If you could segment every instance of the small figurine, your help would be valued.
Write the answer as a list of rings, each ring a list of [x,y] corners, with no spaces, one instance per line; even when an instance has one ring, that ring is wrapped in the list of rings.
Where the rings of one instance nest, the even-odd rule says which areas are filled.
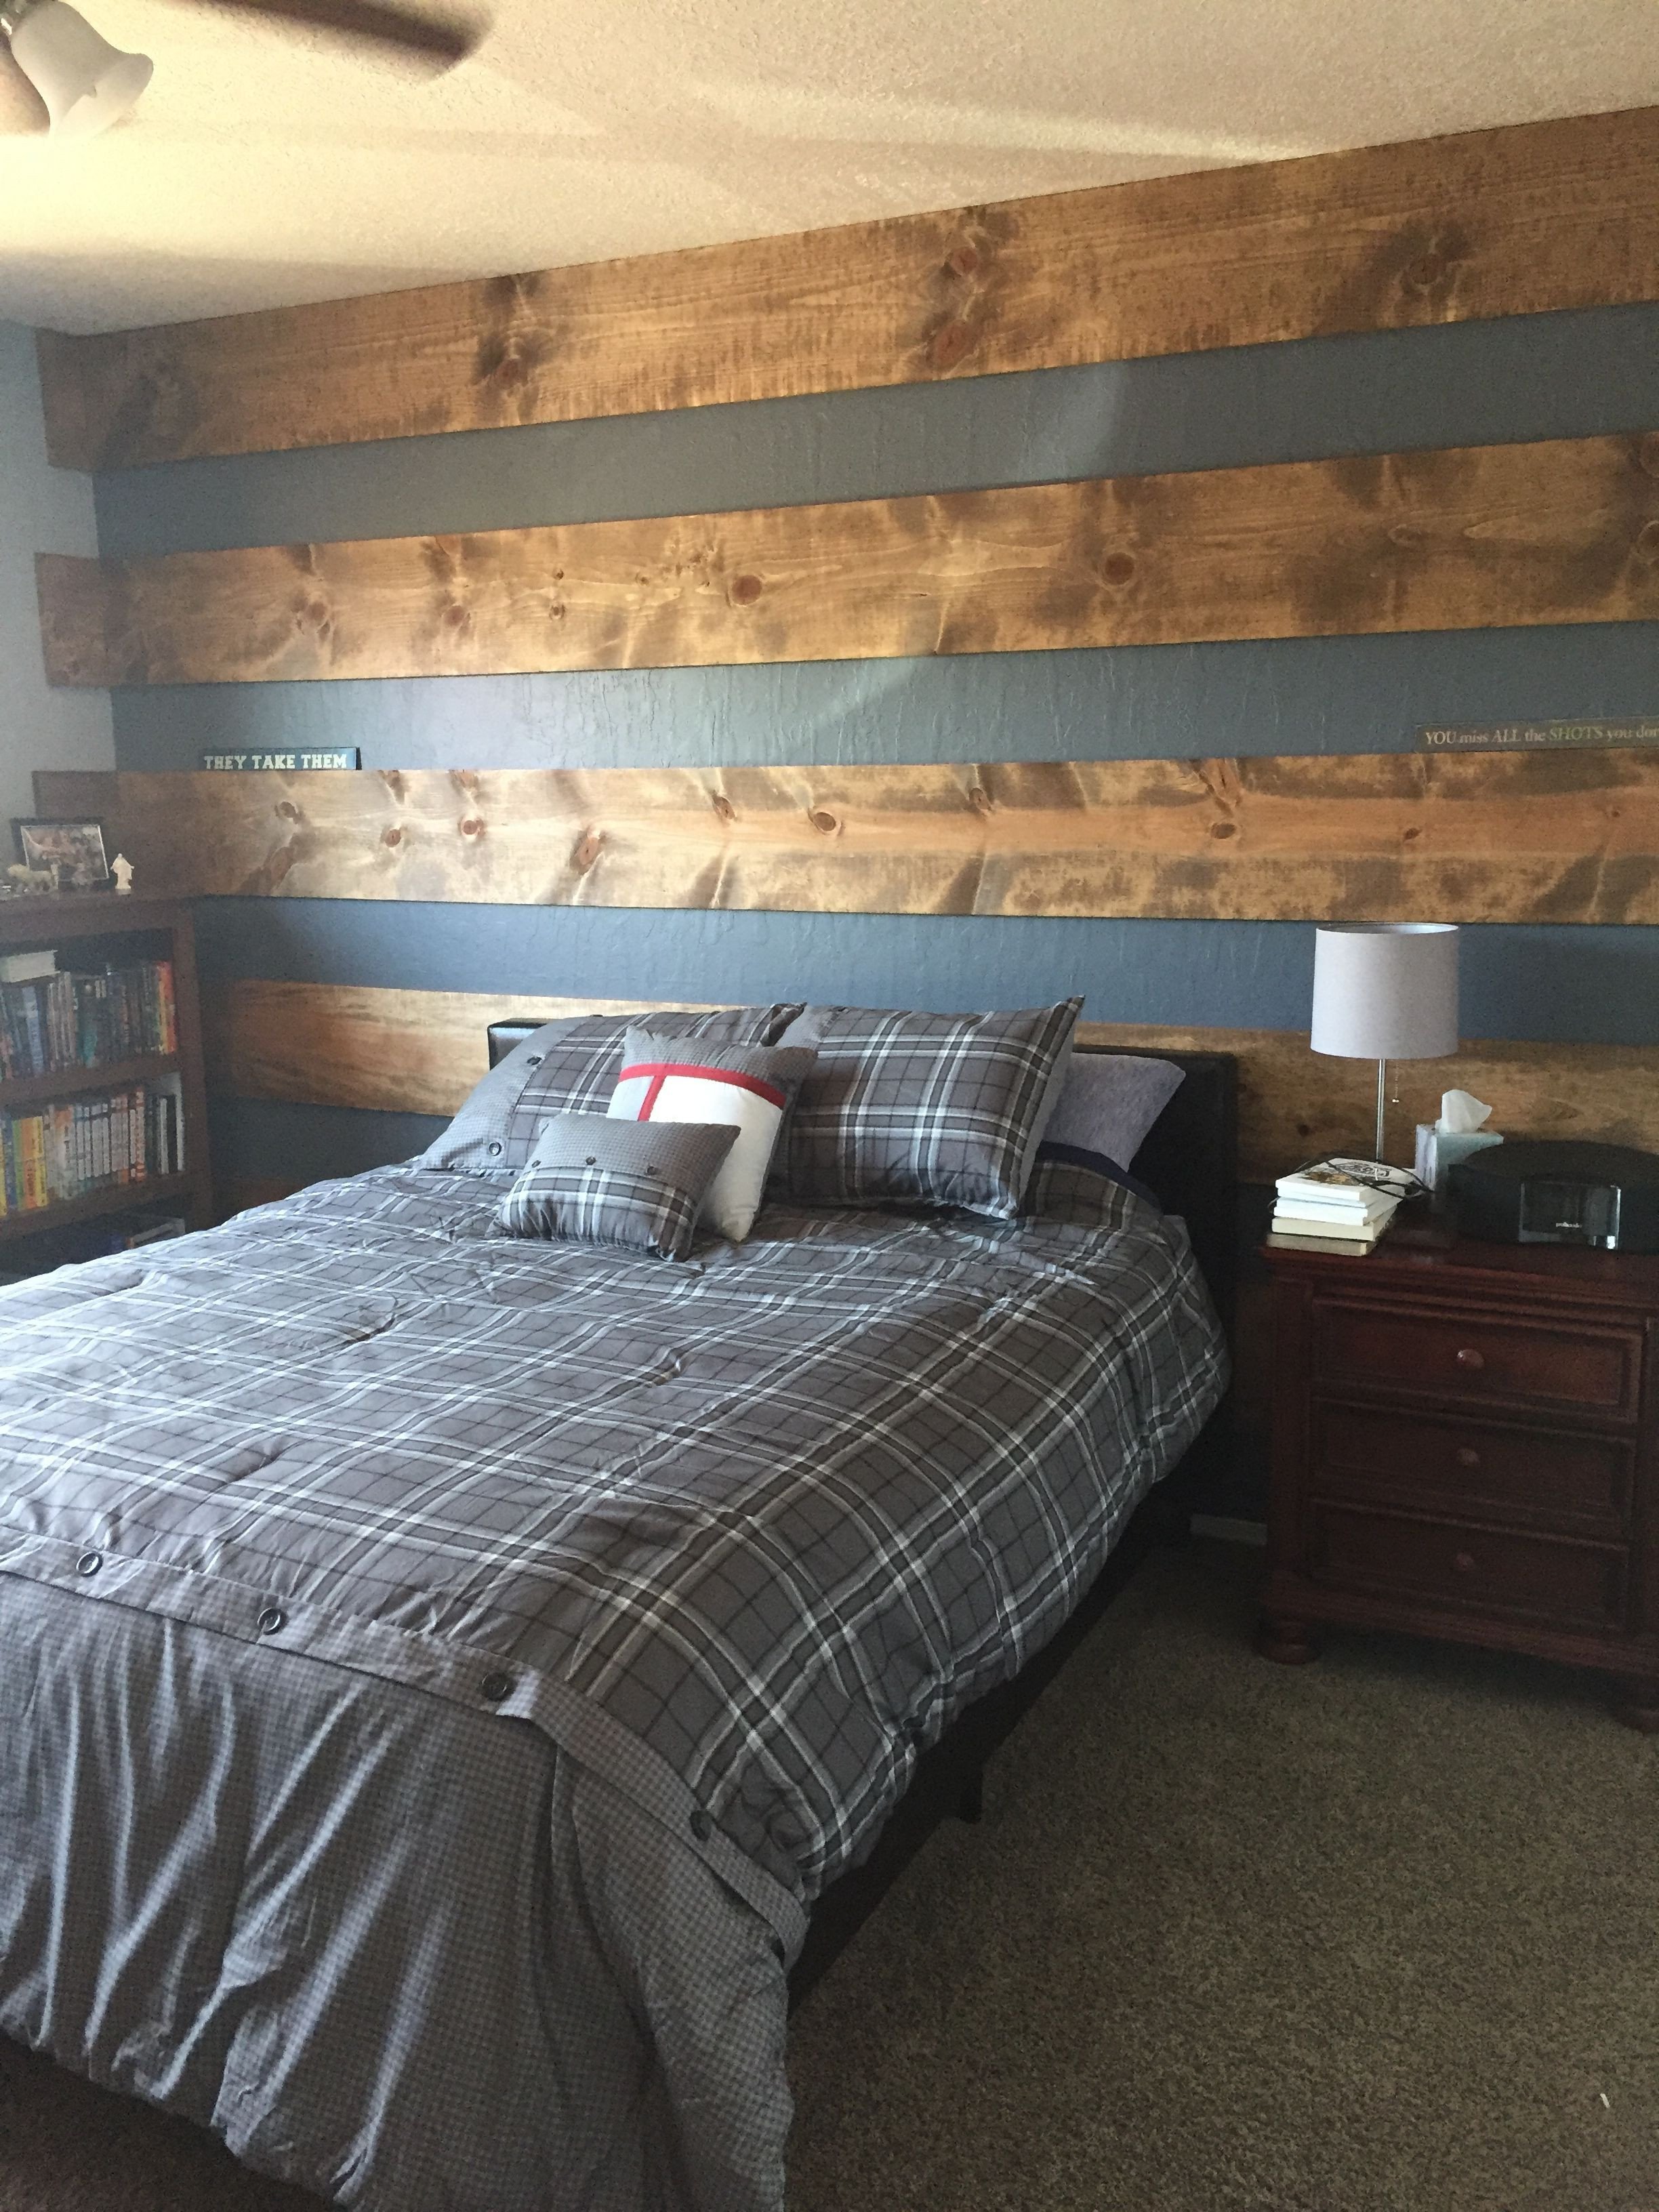
[[[6,871],[8,896],[15,896],[52,894],[59,889],[58,869],[54,866],[38,870],[21,865],[10,865]]]
[[[129,895],[131,890],[133,866],[123,854],[118,854],[110,865],[110,871],[114,881],[117,895]]]

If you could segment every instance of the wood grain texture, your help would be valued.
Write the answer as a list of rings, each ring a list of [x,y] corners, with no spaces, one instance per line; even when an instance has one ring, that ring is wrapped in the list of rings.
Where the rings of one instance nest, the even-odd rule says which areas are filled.
[[[1659,295],[1659,110],[1646,108],[1098,188],[690,251],[85,338],[43,334],[40,346],[51,457],[60,466],[94,468],[694,406],[1652,299]]]
[[[1650,434],[1043,484],[689,517],[649,518],[440,537],[184,553],[121,563],[42,556],[37,569],[46,667],[54,684],[103,685],[324,680],[905,657],[1659,618],[1659,431]]]
[[[204,1030],[216,1087],[236,1097],[448,1116],[488,1069],[487,1029],[490,1023],[517,1019],[703,1009],[680,1002],[520,996],[243,981],[211,986],[203,1001]]]
[[[182,774],[40,772],[35,791],[42,814],[100,817],[146,887],[173,894],[821,912],[1579,923],[1659,922],[1659,753],[1634,748],[1580,752],[1246,757],[1232,760],[739,769]]]
[[[489,1023],[584,1013],[647,1012],[687,1002],[603,1000],[245,981],[212,985],[203,1002],[211,1087],[234,1097],[449,1116],[486,1070]],[[1519,1136],[1580,1137],[1659,1148],[1659,1048],[1512,1042],[1468,1042],[1453,1059],[1399,1065],[1399,1104],[1389,1110],[1390,1156],[1410,1159],[1413,1123],[1434,1118],[1444,1088],[1464,1086],[1493,1106],[1495,1124]],[[1370,1065],[1313,1055],[1301,1032],[1083,1023],[1082,1041],[1159,1051],[1215,1051],[1236,1054],[1240,1068],[1240,1176],[1266,1182],[1312,1155],[1369,1142],[1376,1078]]]

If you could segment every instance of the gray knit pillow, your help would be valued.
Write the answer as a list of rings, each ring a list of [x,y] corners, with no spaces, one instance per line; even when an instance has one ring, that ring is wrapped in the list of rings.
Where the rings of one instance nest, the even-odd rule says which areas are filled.
[[[670,1259],[683,1259],[690,1249],[700,1207],[738,1133],[733,1125],[628,1121],[598,1115],[563,1114],[550,1119],[536,1135],[532,1155],[496,1210],[497,1226],[507,1235],[619,1247]]]

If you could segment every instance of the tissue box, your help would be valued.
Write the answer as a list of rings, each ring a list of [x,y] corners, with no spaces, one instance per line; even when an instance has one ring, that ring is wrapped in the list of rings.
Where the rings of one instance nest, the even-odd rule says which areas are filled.
[[[1483,1149],[1503,1143],[1500,1133],[1482,1130],[1466,1132],[1441,1131],[1436,1125],[1417,1125],[1415,1171],[1419,1181],[1438,1197],[1443,1194],[1447,1172],[1453,1164]]]

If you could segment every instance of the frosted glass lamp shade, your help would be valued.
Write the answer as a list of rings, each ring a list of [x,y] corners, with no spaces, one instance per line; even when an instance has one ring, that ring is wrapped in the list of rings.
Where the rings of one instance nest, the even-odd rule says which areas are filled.
[[[1451,924],[1333,925],[1317,929],[1310,1045],[1315,1052],[1334,1056],[1382,1060],[1427,1059],[1453,1054],[1458,1048],[1458,929]]]
[[[131,111],[149,82],[154,66],[149,57],[123,52],[106,42],[66,0],[33,0],[33,4],[14,4],[0,0],[0,25],[9,30],[13,58],[36,88],[47,109],[54,137],[88,137],[101,133]]]

